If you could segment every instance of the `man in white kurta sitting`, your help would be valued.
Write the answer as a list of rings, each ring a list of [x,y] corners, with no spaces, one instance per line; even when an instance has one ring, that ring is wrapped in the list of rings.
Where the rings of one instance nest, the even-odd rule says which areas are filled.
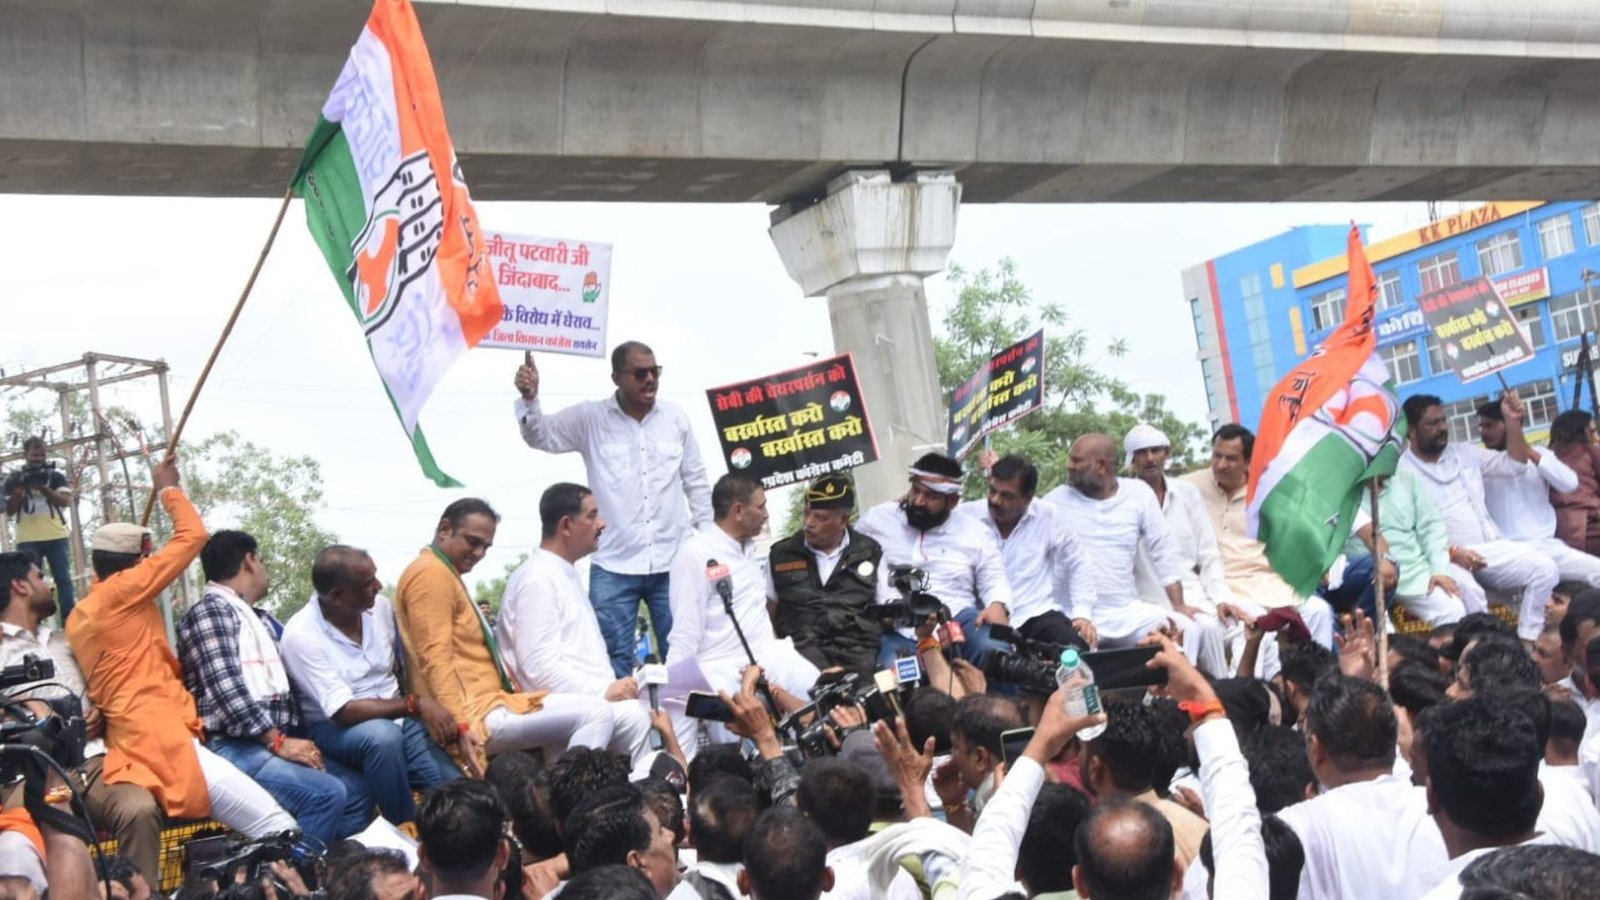
[[[1562,580],[1584,581],[1591,587],[1600,587],[1600,558],[1572,547],[1555,535],[1556,517],[1550,498],[1551,492],[1570,492],[1578,488],[1578,475],[1552,452],[1529,447],[1531,464],[1525,465],[1515,477],[1485,479],[1485,499],[1490,515],[1506,539],[1523,544],[1549,557],[1556,565]],[[1478,429],[1485,448],[1492,453],[1503,455],[1508,453],[1508,427],[1499,403],[1490,401],[1478,408]]]
[[[614,725],[609,749],[630,756],[636,764],[649,753],[650,713],[639,701],[639,687],[632,676],[615,678],[595,613],[575,564],[595,551],[606,524],[588,487],[560,482],[547,489],[540,499],[541,543],[508,579],[495,628],[503,654],[514,678],[523,688],[598,697],[608,701]]]
[[[1130,430],[1124,439],[1125,466],[1154,492],[1170,534],[1172,552],[1179,566],[1185,603],[1215,619],[1219,608],[1237,603],[1229,589],[1215,534],[1198,487],[1184,481],[1168,478],[1165,470],[1171,454],[1169,437],[1152,425],[1141,423]],[[1141,541],[1135,572],[1137,589],[1141,597],[1152,602],[1163,600],[1165,593],[1151,561],[1149,552]],[[1237,659],[1243,650],[1245,636],[1243,623],[1232,620],[1222,624],[1226,643],[1231,644],[1233,657]],[[1228,677],[1232,672],[1207,672],[1215,677]]]
[[[742,674],[750,660],[740,639],[740,632],[774,692],[803,698],[819,677],[819,670],[795,649],[791,640],[776,638],[766,606],[766,578],[754,539],[761,533],[768,519],[765,491],[753,478],[730,472],[717,480],[712,491],[714,525],[693,534],[680,548],[671,567],[670,592],[673,620],[673,637],[666,662],[669,672],[678,672],[691,663],[696,664],[712,690],[735,694],[740,691]],[[675,716],[675,728],[684,751],[692,755],[696,746],[693,724]]]
[[[1075,439],[1069,451],[1068,483],[1053,490],[1043,499],[1061,508],[1068,525],[1077,535],[1096,573],[1096,593],[1088,608],[1073,612],[1073,619],[1084,615],[1094,623],[1102,649],[1131,645],[1169,624],[1182,633],[1185,654],[1205,671],[1222,672],[1226,669],[1220,624],[1185,602],[1181,570],[1161,508],[1150,488],[1143,481],[1117,477],[1117,450],[1115,441],[1107,435],[1092,432]],[[1135,558],[1143,541],[1167,599],[1165,605],[1140,599],[1134,583]]]
[[[1549,556],[1526,545],[1505,539],[1489,511],[1486,500],[1486,481],[1519,478],[1536,455],[1523,435],[1525,408],[1515,393],[1508,391],[1501,401],[1507,439],[1506,452],[1500,453],[1450,441],[1448,421],[1438,396],[1413,395],[1402,404],[1408,427],[1408,447],[1399,464],[1417,476],[1422,489],[1443,517],[1450,538],[1449,559],[1471,573],[1476,581],[1457,584],[1464,595],[1484,588],[1509,593],[1522,592],[1518,634],[1526,643],[1536,641],[1544,627],[1544,611],[1561,574]]]

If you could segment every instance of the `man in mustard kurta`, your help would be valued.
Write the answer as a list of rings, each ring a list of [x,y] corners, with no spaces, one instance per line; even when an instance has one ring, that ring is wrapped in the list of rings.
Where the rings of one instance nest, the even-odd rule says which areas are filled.
[[[439,521],[433,541],[403,572],[396,587],[395,611],[412,692],[435,699],[456,717],[463,736],[460,748],[470,772],[480,776],[488,755],[509,749],[542,748],[550,761],[571,745],[605,749],[612,737],[612,720],[608,702],[598,697],[522,690],[506,667],[492,629],[460,578],[472,569],[492,546],[499,517],[485,501],[468,497],[448,505]]]
[[[152,554],[149,530],[131,523],[111,523],[94,532],[90,556],[97,579],[66,624],[67,636],[87,682],[88,693],[105,718],[107,751],[102,777],[106,784],[134,783],[149,790],[169,817],[180,818],[210,817],[253,838],[295,829],[295,821],[260,786],[200,743],[202,731],[194,700],[183,685],[180,666],[167,638],[158,596],[185,571],[207,542],[208,534],[197,510],[181,490],[175,457],[170,457],[153,471],[152,485],[174,525],[173,538]]]

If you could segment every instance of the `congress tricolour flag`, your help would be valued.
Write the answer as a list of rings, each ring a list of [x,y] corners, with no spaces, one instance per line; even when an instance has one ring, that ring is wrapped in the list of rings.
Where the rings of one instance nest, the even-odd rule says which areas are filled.
[[[1353,515],[1366,480],[1394,473],[1405,431],[1391,377],[1377,351],[1374,327],[1376,278],[1366,258],[1359,231],[1353,224],[1348,238],[1349,284],[1345,321],[1318,349],[1279,382],[1267,398],[1253,452],[1247,510],[1251,535],[1264,542],[1270,565],[1304,597],[1314,590],[1352,531]]]
[[[369,350],[423,471],[439,486],[459,486],[435,464],[418,422],[421,409],[447,368],[502,320],[503,306],[485,258],[482,233],[453,149],[432,64],[409,0],[377,0],[313,130],[294,178],[294,192],[305,200],[308,225],[366,336]]]

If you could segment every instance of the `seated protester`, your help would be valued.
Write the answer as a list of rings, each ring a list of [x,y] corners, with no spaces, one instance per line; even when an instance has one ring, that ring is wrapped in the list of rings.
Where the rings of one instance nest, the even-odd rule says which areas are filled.
[[[31,682],[10,687],[6,693],[44,700],[68,695],[83,696],[84,712],[89,728],[82,769],[84,799],[96,824],[118,840],[118,853],[132,860],[139,871],[159,872],[161,831],[164,821],[162,810],[150,790],[135,784],[109,784],[102,778],[106,761],[105,719],[90,697],[84,696],[85,680],[64,634],[53,627],[50,619],[57,611],[52,585],[44,579],[31,553],[0,553],[0,582],[7,587],[0,613],[0,667],[20,665],[29,654],[55,663],[55,677],[44,682]]]
[[[934,786],[942,802],[946,821],[969,833],[976,817],[995,790],[995,771],[1000,763],[1001,736],[1005,731],[1023,727],[1021,715],[1015,703],[1003,697],[981,694],[965,696],[957,705],[951,728],[951,760],[934,772]]]
[[[1531,843],[1495,850],[1470,862],[1460,874],[1459,880],[1462,896],[1477,898],[1580,898],[1592,895],[1595,884],[1600,883],[1600,856],[1564,847]]]
[[[1423,790],[1393,772],[1396,760],[1397,723],[1392,704],[1381,688],[1370,682],[1332,672],[1317,679],[1302,725],[1311,767],[1323,792],[1314,798],[1286,807],[1278,814],[1298,835],[1306,855],[1299,896],[1308,900],[1337,900],[1349,897],[1416,897],[1435,883],[1447,860],[1439,829],[1428,815],[1428,802]]]
[[[547,770],[543,770],[531,755],[523,751],[509,751],[497,755],[490,761],[484,779],[497,789],[506,807],[513,834],[522,848],[524,865],[544,861],[560,855],[564,850],[559,829],[559,819],[554,813],[550,795]]]
[[[682,847],[687,837],[687,811],[684,805],[684,799],[678,788],[665,778],[653,775],[635,783],[645,803],[655,814],[659,822],[672,833],[675,851]]]
[[[385,848],[364,849],[360,854],[338,866],[329,865],[326,892],[326,900],[411,900],[424,896],[421,881],[410,870],[405,855],[397,850]]]
[[[597,866],[566,882],[559,896],[566,900],[658,900],[655,888],[643,872],[630,866],[613,864]]]
[[[696,852],[697,864],[684,875],[684,884],[705,900],[731,900],[741,895],[738,878],[742,865],[744,840],[748,837],[762,809],[761,801],[753,785],[737,778],[724,776],[713,780],[690,796],[688,807],[688,836]]]
[[[827,864],[834,874],[834,886],[823,895],[836,900],[875,900],[860,842],[867,838],[877,809],[878,789],[871,773],[861,765],[841,758],[823,758],[808,761],[801,771],[799,788],[795,796],[797,808],[820,828],[827,842]],[[917,900],[921,894],[909,872],[901,869],[890,886],[887,897]]]
[[[1526,448],[1532,457],[1531,464],[1522,467],[1513,477],[1484,478],[1484,499],[1490,514],[1505,539],[1538,551],[1554,562],[1562,580],[1581,580],[1593,587],[1600,587],[1600,559],[1572,546],[1557,536],[1558,516],[1552,504],[1552,494],[1576,490],[1579,486],[1579,476],[1552,449]],[[1478,428],[1485,447],[1492,452],[1508,451],[1509,429],[1500,403],[1489,401],[1478,408]]]
[[[1073,882],[1079,896],[1085,900],[1163,900],[1173,895],[1180,886],[1183,866],[1176,854],[1172,828],[1166,819],[1151,806],[1118,796],[1100,801],[1080,826],[1073,842],[1077,863],[1073,869]]]
[[[1441,655],[1451,662],[1458,662],[1463,652],[1474,640],[1489,634],[1515,636],[1515,630],[1493,613],[1484,612],[1470,614],[1462,618],[1451,633],[1449,643],[1440,649]]]
[[[671,832],[662,826],[637,789],[627,784],[601,790],[584,798],[564,823],[564,842],[572,879],[600,866],[622,864],[642,871],[654,887],[657,900],[665,900],[670,894],[676,898],[691,898],[695,895],[685,888],[678,888],[679,880]]]
[[[1443,517],[1424,494],[1413,472],[1402,470],[1382,479],[1379,506],[1384,567],[1393,567],[1393,582],[1388,585],[1390,603],[1399,604],[1408,613],[1432,626],[1457,621],[1466,613],[1485,611],[1483,594],[1474,590],[1463,592],[1460,583],[1473,583],[1471,572],[1451,562],[1449,538]],[[1357,507],[1355,528],[1344,548],[1351,558],[1371,555],[1376,538],[1365,505]]]
[[[1264,815],[1274,814],[1289,806],[1314,797],[1317,792],[1317,782],[1307,756],[1304,736],[1289,726],[1272,726],[1260,729],[1241,740],[1242,752],[1249,765],[1249,779],[1260,812]]]
[[[1435,668],[1408,662],[1390,671],[1388,691],[1396,711],[1399,749],[1402,759],[1410,759],[1412,742],[1417,720],[1425,710],[1449,701],[1448,691],[1455,682],[1439,673]],[[1413,777],[1413,783],[1420,785],[1420,781]]]
[[[753,785],[756,778],[755,771],[744,757],[742,743],[729,742],[708,745],[702,748],[690,763],[687,774],[688,792],[691,796],[707,787],[714,780],[721,777],[733,777]]]
[[[1388,667],[1392,673],[1405,663],[1414,663],[1435,671],[1438,670],[1439,652],[1425,640],[1413,635],[1403,635],[1391,634],[1388,638],[1389,653],[1388,658]]]
[[[1181,730],[1173,735],[1155,711],[1141,703],[1113,699],[1106,702],[1107,727],[1101,735],[1085,743],[1080,758],[1083,783],[1099,799],[1123,797],[1149,805],[1168,821],[1172,828],[1179,861],[1187,867],[1198,852],[1199,844],[1207,829],[1206,821],[1173,800],[1157,796],[1155,778],[1163,760],[1182,739]]]
[[[1073,891],[1072,872],[1077,863],[1074,848],[1074,836],[1091,809],[1090,799],[1082,792],[1065,784],[1047,782],[1040,787],[1016,853],[1016,877],[1029,896]]]
[[[295,822],[261,786],[199,741],[203,731],[193,698],[184,687],[177,658],[171,649],[158,596],[189,567],[209,537],[197,511],[181,490],[175,457],[170,457],[153,472],[153,486],[174,527],[172,539],[152,554],[150,530],[130,523],[105,524],[92,535],[90,556],[97,580],[67,624],[66,632],[80,671],[88,675],[88,698],[104,717],[106,750],[101,779],[107,786],[143,788],[155,797],[163,814],[173,818],[211,818],[254,839],[295,828]],[[156,852],[148,834],[138,853]]]
[[[372,796],[359,774],[324,756],[311,741],[288,735],[298,724],[298,706],[276,643],[282,627],[267,613],[253,607],[268,593],[269,579],[254,538],[244,532],[224,530],[213,535],[199,556],[207,580],[202,598],[189,609],[177,627],[177,653],[183,663],[185,683],[194,697],[208,734],[208,746],[259,783],[292,814],[303,832],[327,845],[362,830],[372,818]]]
[[[649,708],[639,701],[640,688],[631,675],[615,679],[596,614],[575,564],[596,551],[606,524],[588,487],[560,482],[546,489],[540,500],[541,543],[507,580],[495,630],[512,676],[522,687],[551,692],[551,696],[572,695],[605,701],[611,717],[612,733],[608,749],[628,755],[637,767],[650,753],[649,738],[651,727]]]
[[[460,745],[460,734],[450,713],[433,698],[403,693],[396,677],[398,644],[391,601],[381,595],[374,562],[365,551],[337,544],[320,550],[311,569],[315,595],[285,624],[280,644],[284,667],[297,691],[301,716],[316,747],[328,758],[359,773],[386,820],[396,824],[414,821],[417,812],[412,791],[425,791],[462,775],[444,748]]]
[[[765,580],[755,541],[767,523],[766,496],[758,481],[731,472],[718,479],[711,492],[715,523],[685,540],[674,559],[669,580],[673,627],[666,663],[669,669],[694,661],[713,689],[732,693],[739,689],[742,674],[749,664],[745,643],[764,669],[777,700],[790,712],[805,705],[799,698],[816,682],[820,670],[796,651],[791,641],[775,637],[767,610]],[[675,716],[678,742],[691,758],[700,744],[698,722],[681,716],[682,699],[664,704]],[[720,594],[724,588],[729,592],[729,603],[743,636],[742,642]],[[714,568],[726,569],[726,574],[719,577]]]
[[[1463,651],[1456,664],[1456,677],[1447,690],[1448,696],[1453,699],[1465,699],[1485,690],[1503,689],[1524,689],[1536,692],[1542,687],[1538,668],[1521,642],[1509,635],[1492,634],[1473,639]]]
[[[428,794],[418,814],[418,869],[429,886],[429,897],[499,898],[499,882],[504,869],[513,863],[511,842],[504,836],[506,811],[495,789],[482,781],[462,779],[443,784]]]
[[[766,589],[776,635],[791,639],[797,651],[821,670],[837,666],[869,678],[874,670],[883,628],[872,609],[878,598],[882,549],[876,540],[850,527],[856,500],[855,484],[847,473],[823,475],[806,488],[801,530],[772,544],[768,559]]]
[[[745,868],[739,874],[739,887],[753,900],[818,900],[834,887],[834,876],[826,861],[826,839],[817,825],[792,807],[779,806],[762,813],[744,845]]]
[[[941,600],[965,633],[964,657],[977,665],[989,651],[1010,649],[991,637],[991,625],[1009,625],[1013,596],[1000,545],[988,528],[969,516],[955,514],[961,496],[963,472],[960,462],[940,453],[930,452],[917,459],[909,469],[907,491],[901,498],[877,504],[862,514],[857,526],[860,532],[875,539],[882,547],[880,598],[888,599],[895,595],[888,587],[888,570],[895,565],[909,565],[926,572],[929,593]],[[895,657],[917,652],[913,628],[905,627],[883,635],[879,653],[880,667],[891,666]]]
[[[1543,750],[1533,722],[1505,696],[1486,696],[1462,700],[1431,711],[1420,739],[1424,742],[1428,806],[1448,851],[1449,862],[1425,900],[1459,897],[1459,873],[1469,862],[1499,847],[1549,839],[1536,831],[1543,795],[1538,776]]]
[[[462,734],[463,762],[471,774],[482,773],[487,756],[511,749],[542,748],[552,760],[570,747],[606,747],[614,734],[610,709],[603,699],[566,694],[555,696],[517,684],[492,629],[462,581],[491,548],[500,516],[482,499],[464,498],[447,505],[436,527],[433,542],[403,572],[396,588],[395,611],[412,692],[435,699],[466,729]]]
[[[1455,622],[1437,626],[1429,633],[1428,644],[1440,654],[1439,665],[1440,671],[1447,675],[1451,674],[1451,666],[1452,660],[1445,655],[1448,649],[1453,643],[1456,626]]]

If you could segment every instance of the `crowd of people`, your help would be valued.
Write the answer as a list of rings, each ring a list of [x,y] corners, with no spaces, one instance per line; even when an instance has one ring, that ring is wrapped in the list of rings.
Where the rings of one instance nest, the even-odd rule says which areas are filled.
[[[89,544],[94,586],[69,607],[62,569],[37,545],[0,556],[0,667],[51,659],[55,676],[14,690],[13,718],[62,716],[53,699],[81,697],[86,739],[80,764],[30,770],[0,816],[0,896],[112,894],[148,897],[161,872],[161,829],[171,821],[207,818],[253,839],[293,832],[327,853],[320,891],[327,897],[757,898],[1285,898],[1595,897],[1600,868],[1600,559],[1590,553],[1600,528],[1600,450],[1591,420],[1565,413],[1546,448],[1530,446],[1515,392],[1478,410],[1482,446],[1453,441],[1439,399],[1415,395],[1404,403],[1410,446],[1380,492],[1377,526],[1363,513],[1319,591],[1303,597],[1275,573],[1245,521],[1254,435],[1238,424],[1216,430],[1207,467],[1179,477],[1170,471],[1172,442],[1153,426],[1074,439],[1064,484],[1040,497],[1038,468],[1022,456],[979,455],[988,497],[963,502],[966,466],[934,451],[913,463],[903,497],[860,510],[850,477],[829,474],[806,486],[802,526],[757,552],[769,519],[764,489],[737,470],[711,480],[682,409],[657,397],[662,371],[648,346],[628,341],[612,354],[613,394],[546,413],[532,356],[515,374],[515,418],[530,447],[582,456],[588,484],[553,483],[539,497],[540,543],[511,576],[492,618],[462,581],[493,548],[500,515],[482,498],[449,503],[388,597],[372,557],[354,546],[327,546],[312,564],[313,597],[284,623],[261,606],[273,577],[252,534],[207,528],[183,491],[175,457],[154,469],[153,488],[174,529],[162,547],[138,524],[103,524]],[[1028,647],[1102,651],[1148,647],[1150,677],[1072,715],[1061,691],[999,674],[994,661]],[[297,870],[277,865],[261,884],[185,883],[184,897],[310,894]],[[206,585],[169,638],[157,597],[198,559]],[[818,689],[888,670],[887,705],[811,703]],[[72,501],[68,487],[48,478],[7,487],[7,509],[52,511]],[[1379,588],[1409,626],[1380,656]],[[415,838],[415,859],[371,844],[386,821]],[[906,616],[908,568],[941,609]],[[97,868],[86,847],[100,836],[117,840],[116,864]],[[825,752],[798,752],[792,735],[806,727],[823,736]],[[699,691],[719,697],[721,713],[689,715]],[[642,654],[635,626],[643,609],[651,634]]]

